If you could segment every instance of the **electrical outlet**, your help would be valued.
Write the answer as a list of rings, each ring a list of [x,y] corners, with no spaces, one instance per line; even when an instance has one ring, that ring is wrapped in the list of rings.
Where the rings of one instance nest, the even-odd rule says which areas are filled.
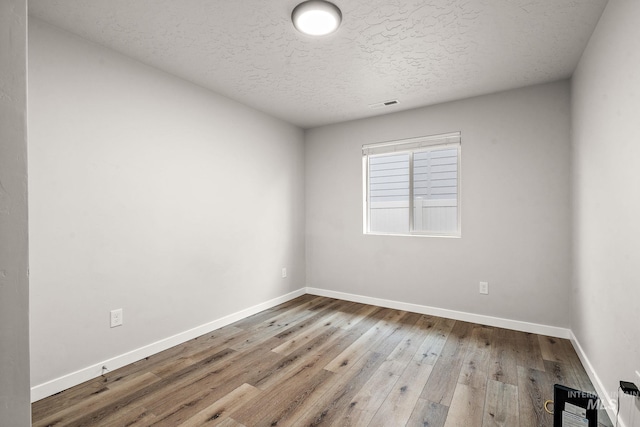
[[[480,294],[488,294],[489,292],[489,286],[488,282],[480,282],[479,285],[479,290]]]
[[[287,270],[284,266],[282,269],[282,278],[286,278],[287,276]]]
[[[115,327],[120,326],[123,324],[123,308],[119,309],[111,310],[110,315],[110,326],[111,328]]]

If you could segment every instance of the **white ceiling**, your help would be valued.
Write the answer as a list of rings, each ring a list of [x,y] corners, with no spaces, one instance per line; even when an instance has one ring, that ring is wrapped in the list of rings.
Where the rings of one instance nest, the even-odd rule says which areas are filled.
[[[30,14],[57,26],[248,105],[305,128],[375,115],[566,78],[571,75],[606,4],[606,0],[333,0],[343,12],[343,24],[335,34],[316,39],[297,33],[290,21],[290,13],[299,0],[29,0]],[[370,109],[368,105],[398,98],[400,104],[382,109]]]

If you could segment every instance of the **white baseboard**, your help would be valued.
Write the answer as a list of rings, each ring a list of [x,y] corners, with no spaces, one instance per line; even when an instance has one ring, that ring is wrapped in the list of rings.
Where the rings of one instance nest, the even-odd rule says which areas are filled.
[[[610,394],[604,386],[585,353],[573,331],[572,330],[570,340],[579,358],[595,389],[598,396],[605,407],[610,419],[615,426],[617,405],[616,399],[612,396]],[[616,424],[620,427],[626,427],[626,424],[621,420]]]
[[[562,338],[571,339],[599,395],[608,397],[570,329],[458,311],[403,302],[322,289],[307,287],[256,305],[156,342],[52,380],[35,386],[31,388],[31,401],[34,402],[89,380],[96,378],[102,374],[102,367],[107,366],[110,370],[114,370],[142,359],[257,313],[305,294],[305,293],[418,313],[431,315],[486,325]]]
[[[497,327],[567,339],[570,340],[601,400],[605,406],[608,415],[615,425],[616,411],[616,401],[607,391],[599,378],[576,337],[570,329],[501,318],[420,305],[341,292],[307,287],[306,292],[310,294],[361,303],[430,315]],[[627,427],[623,421],[618,421],[618,427]]]
[[[305,289],[303,288],[287,294],[236,312],[205,324],[120,355],[100,362],[77,371],[38,385],[31,388],[31,403],[102,375],[102,367],[107,366],[110,370],[114,370],[180,344],[247,317],[305,294]]]
[[[430,315],[491,326],[567,339],[571,338],[571,332],[569,329],[533,323],[464,312],[391,300],[315,288],[307,287],[306,292],[313,295],[323,296],[333,298],[366,304]]]

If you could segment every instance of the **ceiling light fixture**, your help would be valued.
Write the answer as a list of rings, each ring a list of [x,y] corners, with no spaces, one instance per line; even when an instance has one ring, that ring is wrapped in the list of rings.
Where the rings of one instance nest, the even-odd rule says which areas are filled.
[[[305,34],[315,36],[321,36],[329,34],[337,30],[341,22],[342,16],[340,9],[335,5],[329,2],[322,0],[309,0],[299,4],[293,9],[291,18],[294,25],[297,30]]]

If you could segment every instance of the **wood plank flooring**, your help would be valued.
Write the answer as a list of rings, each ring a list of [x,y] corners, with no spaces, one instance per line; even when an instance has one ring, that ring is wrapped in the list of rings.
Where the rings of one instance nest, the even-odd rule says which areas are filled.
[[[565,340],[321,297],[305,295],[47,398],[32,404],[33,426],[222,426],[227,427],[280,426],[365,426],[480,427],[553,426],[552,416],[543,410],[544,401],[553,398],[553,384],[558,383],[586,391],[595,391],[570,342]],[[602,426],[612,425],[602,410],[598,417]]]

